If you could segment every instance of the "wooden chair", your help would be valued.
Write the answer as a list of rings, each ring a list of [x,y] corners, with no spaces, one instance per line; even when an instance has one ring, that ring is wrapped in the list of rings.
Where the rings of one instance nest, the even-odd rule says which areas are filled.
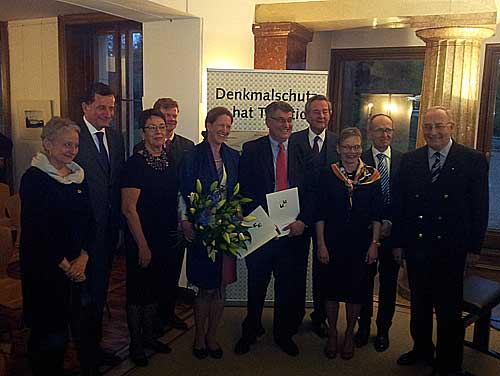
[[[500,283],[495,281],[476,276],[470,276],[464,280],[464,298],[463,309],[467,314],[463,319],[464,328],[474,323],[473,341],[464,341],[465,345],[486,354],[494,357],[500,360],[500,353],[489,348],[490,324],[492,309],[500,303]]]
[[[17,261],[19,255],[19,251],[21,228],[20,216],[21,208],[21,203],[20,196],[18,193],[11,196],[6,200],[5,205],[6,210],[8,218],[9,218],[12,231],[15,231],[15,241],[13,251],[10,255],[10,262]]]
[[[10,189],[8,185],[4,183],[0,183],[0,225],[3,226],[10,226],[10,222],[6,215],[5,204],[7,200],[10,196]]]

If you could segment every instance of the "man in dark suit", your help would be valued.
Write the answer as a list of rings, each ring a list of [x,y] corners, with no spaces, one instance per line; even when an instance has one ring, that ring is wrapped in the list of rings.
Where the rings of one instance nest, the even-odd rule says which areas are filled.
[[[242,336],[235,346],[235,353],[240,354],[247,353],[257,337],[264,333],[261,320],[267,288],[273,273],[275,278],[274,285],[274,320],[273,331],[275,343],[288,355],[295,356],[299,354],[299,349],[292,339],[295,330],[294,295],[294,253],[305,246],[306,238],[302,235],[307,221],[300,213],[296,220],[286,227],[290,230],[289,235],[272,240],[258,250],[246,257],[248,273],[247,304],[247,315],[242,325]],[[304,188],[303,190],[305,161],[301,149],[288,141],[292,131],[293,108],[286,102],[273,102],[266,107],[266,124],[269,130],[269,135],[244,143],[240,161],[239,178],[242,195],[253,200],[244,210],[247,215],[260,205],[267,210],[266,194],[298,186],[300,206],[303,206]]]
[[[309,128],[293,133],[290,137],[290,143],[296,143],[306,157],[306,174],[305,178],[308,198],[304,210],[314,210],[315,192],[320,186],[318,179],[321,168],[328,166],[338,160],[337,149],[337,141],[335,135],[327,129],[331,115],[331,102],[323,95],[317,95],[309,97],[305,105],[306,120],[309,124]],[[310,315],[314,332],[324,339],[327,335],[325,308],[325,298],[320,279],[320,272],[324,264],[320,263],[317,257],[317,243],[313,225],[305,230],[307,241],[306,247],[302,250],[298,250],[295,264],[296,268],[295,275],[297,284],[295,296],[297,300],[297,329],[302,321],[305,314],[305,302],[307,269],[311,236],[313,243],[313,266],[312,270],[313,278],[313,294],[314,310]]]
[[[123,141],[120,133],[110,127],[114,115],[115,103],[115,96],[109,86],[102,83],[95,83],[89,89],[82,100],[83,118],[81,125],[79,152],[74,160],[85,170],[85,178],[89,187],[89,194],[95,221],[95,231],[94,238],[88,249],[89,259],[87,266],[88,285],[90,294],[96,309],[97,331],[96,335],[99,342],[102,336],[102,316],[107,297],[109,277],[112,266],[113,256],[118,238],[118,233],[121,216],[120,205],[120,190],[119,181],[125,155]],[[100,359],[105,364],[115,364],[119,359],[101,350]]]
[[[183,262],[185,246],[181,232],[179,234],[179,242],[178,246],[171,249],[176,251],[168,253],[166,263],[168,272],[165,273],[165,280],[164,291],[160,299],[158,306],[158,317],[159,321],[157,330],[159,334],[163,334],[165,326],[170,326],[177,329],[183,330],[187,330],[187,324],[175,314],[175,306],[178,295],[179,288],[178,284]],[[165,115],[167,130],[165,147],[171,158],[177,167],[179,167],[183,156],[194,148],[194,143],[190,140],[174,132],[178,124],[179,106],[178,102],[171,98],[159,98],[154,104],[153,108],[160,111]],[[142,141],[134,146],[134,153],[143,148],[145,143]]]
[[[402,153],[391,147],[394,133],[393,121],[391,117],[385,114],[375,114],[369,120],[367,134],[372,143],[371,147],[362,154],[362,159],[366,164],[377,167],[381,176],[382,188],[384,199],[381,233],[378,261],[369,266],[370,269],[366,301],[361,308],[358,324],[358,331],[355,338],[356,347],[361,347],[367,344],[370,334],[371,319],[373,312],[373,297],[374,281],[378,264],[379,282],[379,302],[376,322],[377,328],[377,333],[374,344],[376,351],[383,352],[389,347],[389,333],[395,309],[399,263],[395,261],[392,251],[391,236],[392,225],[399,189],[399,169]]]
[[[435,371],[440,375],[467,375],[462,370],[464,328],[461,321],[463,294],[463,275],[465,263],[477,261],[487,227],[488,213],[488,165],[484,154],[459,144],[451,138],[454,125],[450,112],[445,107],[433,107],[425,111],[422,128],[427,145],[403,156],[400,167],[401,199],[400,212],[395,224],[395,244],[404,248],[411,292],[411,316],[410,329],[414,344],[413,349],[398,359],[399,365],[412,365],[420,361],[432,361],[435,347],[432,341],[433,313],[434,307],[437,323],[437,339]]]

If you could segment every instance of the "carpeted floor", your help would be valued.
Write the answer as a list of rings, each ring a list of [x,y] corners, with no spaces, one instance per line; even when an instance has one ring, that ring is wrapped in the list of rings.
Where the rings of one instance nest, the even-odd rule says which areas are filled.
[[[272,341],[272,309],[266,308],[264,313],[263,322],[267,333],[252,347],[250,352],[242,356],[235,355],[232,349],[240,334],[240,325],[245,313],[245,309],[232,307],[225,310],[223,321],[219,331],[219,342],[225,351],[223,360],[206,359],[198,361],[191,353],[194,332],[191,331],[171,342],[172,353],[167,355],[159,354],[151,356],[149,366],[145,368],[134,368],[130,362],[124,362],[122,366],[109,371],[105,376],[164,376],[168,375],[199,376],[229,375],[246,376],[271,376],[284,375],[291,376],[350,375],[354,376],[389,375],[413,376],[428,375],[431,370],[426,367],[401,367],[396,364],[396,359],[404,352],[408,351],[411,343],[408,331],[409,313],[406,308],[398,308],[391,332],[391,345],[388,351],[381,353],[375,352],[371,343],[367,346],[356,350],[354,358],[346,362],[339,357],[333,360],[326,359],[322,351],[325,341],[320,339],[309,330],[309,323],[307,319],[298,335],[294,337],[301,350],[301,354],[295,358],[291,358],[279,350]],[[500,374],[500,361],[467,348],[465,348],[464,367],[478,376],[496,376]],[[491,338],[492,347],[500,352],[500,333],[492,329]],[[345,326],[344,314],[339,319],[339,336]],[[470,338],[472,333],[469,329],[467,336]]]

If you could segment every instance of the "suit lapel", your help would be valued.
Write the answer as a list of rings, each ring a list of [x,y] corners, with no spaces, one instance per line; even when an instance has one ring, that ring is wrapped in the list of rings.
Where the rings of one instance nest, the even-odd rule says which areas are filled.
[[[81,130],[80,137],[85,141],[81,143],[88,146],[87,150],[89,155],[92,159],[96,160],[100,168],[106,173],[106,166],[104,166],[99,156],[99,152],[92,136],[88,128],[84,122],[81,126]],[[110,147],[110,143],[108,135],[106,135],[108,143],[108,150]],[[111,167],[111,153],[109,149],[108,151],[110,158],[110,169]]]
[[[457,157],[461,153],[457,152],[457,147],[455,142],[453,142],[444,164],[442,167],[440,174],[438,178],[438,182],[441,179],[446,180],[448,176],[450,176],[456,168],[457,162]]]
[[[260,146],[259,154],[261,155],[261,160],[262,166],[264,173],[268,178],[266,180],[268,184],[268,188],[270,188],[270,191],[274,191],[275,178],[274,173],[274,166],[273,157],[270,140],[269,141],[269,136],[265,136]]]
[[[332,163],[337,161],[338,159],[336,148],[337,147],[335,138],[333,137],[333,133],[332,133],[327,130],[325,134],[325,142],[323,146],[326,147],[326,160],[328,164]]]

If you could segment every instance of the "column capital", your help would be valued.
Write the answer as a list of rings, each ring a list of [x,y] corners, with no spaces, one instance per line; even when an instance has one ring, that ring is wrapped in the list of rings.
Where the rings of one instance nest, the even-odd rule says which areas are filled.
[[[484,26],[447,26],[445,27],[440,27],[421,29],[416,31],[417,36],[427,43],[438,42],[444,40],[474,40],[481,41],[495,35],[495,28]]]
[[[311,42],[313,37],[313,33],[301,25],[293,22],[265,22],[263,23],[259,23],[253,24],[252,29],[253,33],[256,38],[261,37],[289,37],[296,38],[306,43]]]

